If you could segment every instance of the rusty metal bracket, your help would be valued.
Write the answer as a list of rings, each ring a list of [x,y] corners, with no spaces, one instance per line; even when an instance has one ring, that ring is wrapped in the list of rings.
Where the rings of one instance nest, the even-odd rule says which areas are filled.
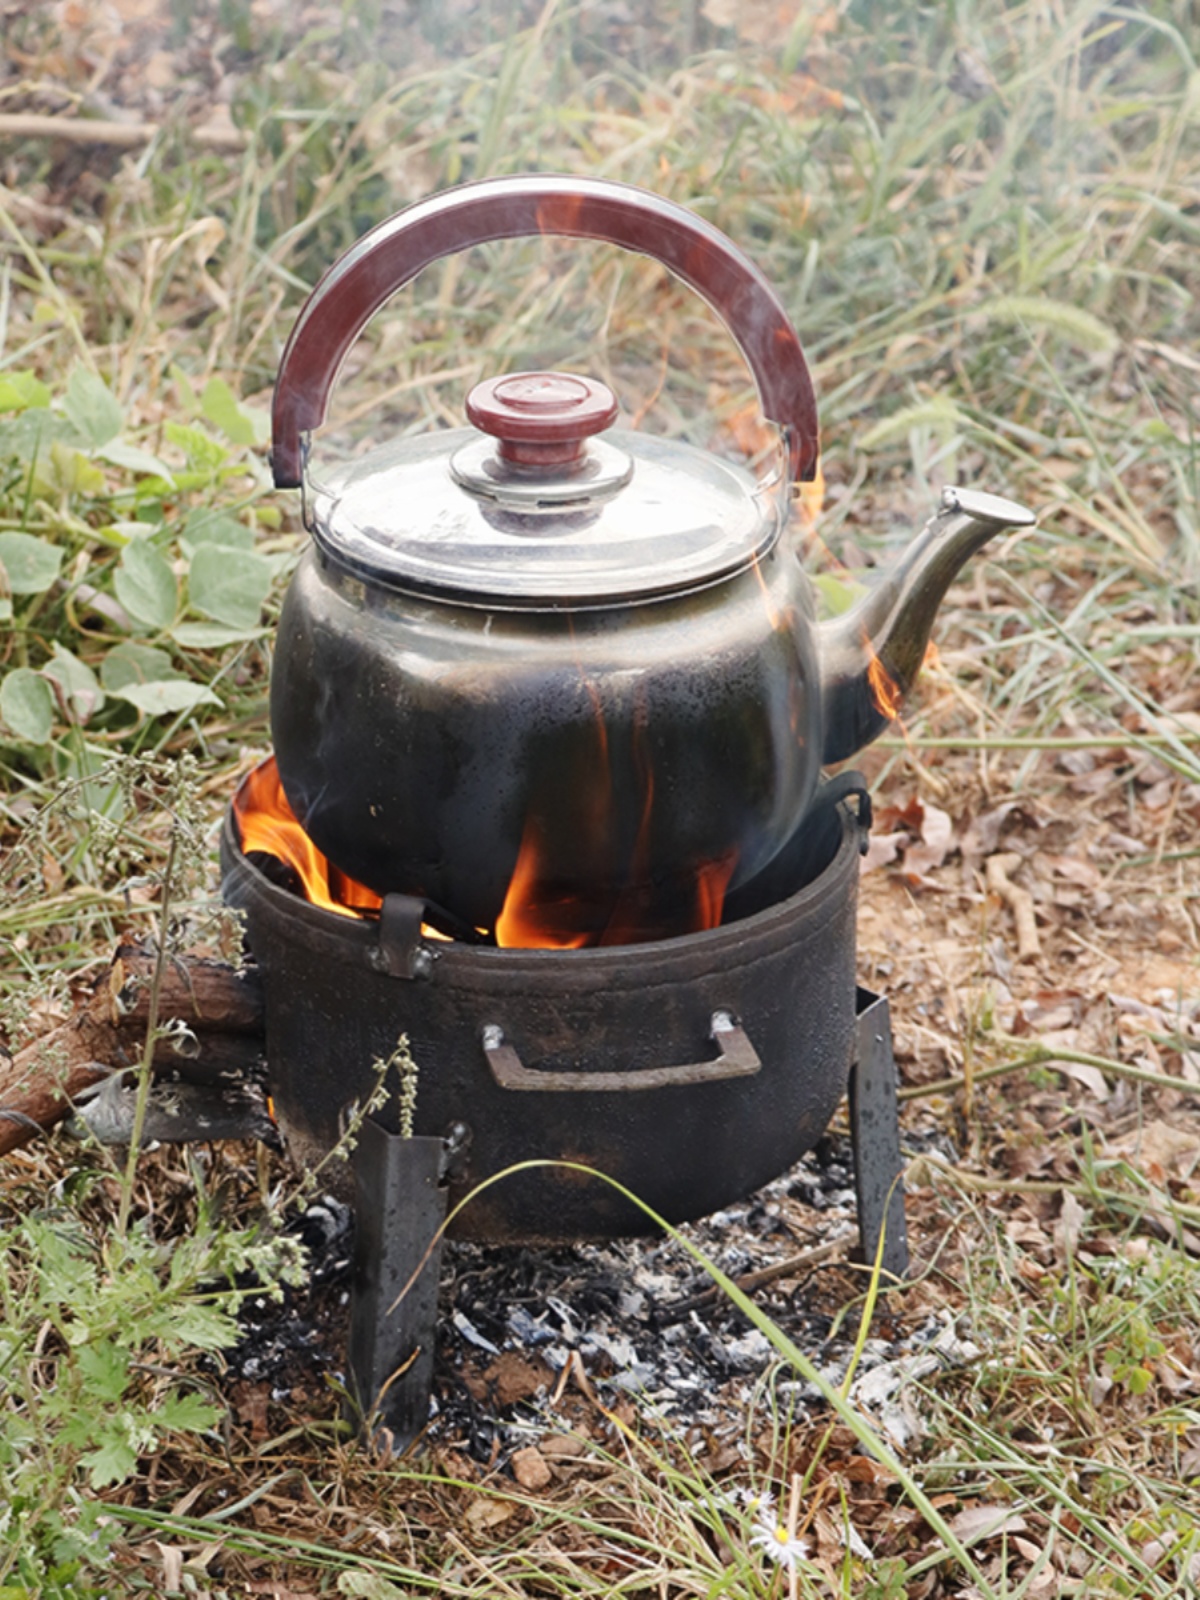
[[[432,975],[434,960],[433,954],[422,939],[422,925],[425,913],[425,902],[407,895],[391,893],[384,897],[379,914],[377,943],[370,951],[369,958],[376,969],[402,979],[424,979]]]
[[[350,1386],[362,1427],[371,1427],[374,1440],[396,1455],[406,1450],[428,1423],[436,1335],[442,1226],[446,1217],[449,1191],[446,1174],[453,1138],[405,1137],[388,1132],[370,1117],[359,1132],[352,1160],[356,1191],[354,1265],[348,1346]]]
[[[884,1275],[894,1279],[906,1276],[909,1261],[903,1183],[904,1163],[900,1143],[896,1073],[888,1000],[860,986],[857,991],[856,1051],[847,1086],[852,1135],[859,1232],[863,1259],[872,1264],[883,1237],[881,1264]]]
[[[745,1032],[728,1011],[713,1011],[709,1031],[719,1053],[712,1060],[669,1066],[631,1070],[627,1072],[545,1071],[527,1068],[498,1025],[486,1023],[481,1032],[482,1047],[495,1082],[502,1088],[512,1090],[610,1092],[630,1092],[704,1083],[757,1074],[762,1062]]]

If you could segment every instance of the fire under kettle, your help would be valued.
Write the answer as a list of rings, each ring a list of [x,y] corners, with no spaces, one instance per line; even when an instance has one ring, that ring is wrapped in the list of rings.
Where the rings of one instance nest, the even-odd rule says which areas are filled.
[[[793,482],[813,478],[819,454],[815,399],[800,341],[778,297],[759,271],[722,233],[675,203],[616,182],[542,175],[477,181],[426,199],[373,229],[330,268],[304,305],[282,357],[272,408],[274,483],[303,489],[311,541],[282,606],[271,681],[271,728],[283,791],[306,833],[339,869],[374,890],[421,896],[471,929],[497,930],[513,889],[540,917],[542,936],[505,943],[628,943],[709,926],[722,894],[759,877],[804,824],[823,767],[855,753],[887,724],[867,677],[873,659],[902,695],[917,676],[938,605],[963,562],[1003,528],[1035,521],[1025,508],[993,495],[955,488],[904,554],[849,613],[817,625],[810,585],[784,529]],[[542,234],[606,241],[655,258],[702,296],[724,321],[755,375],[764,416],[780,427],[786,466],[771,482],[679,441],[614,429],[618,405],[604,384],[569,373],[518,373],[480,383],[467,398],[468,428],[398,440],[319,480],[308,467],[310,432],[320,426],[343,360],[368,320],[393,293],[434,260],[491,240]]]

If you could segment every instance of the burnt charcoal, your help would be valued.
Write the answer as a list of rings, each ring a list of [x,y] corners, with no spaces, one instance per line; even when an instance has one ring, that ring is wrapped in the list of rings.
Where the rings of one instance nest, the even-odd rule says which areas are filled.
[[[278,1130],[268,1112],[261,1086],[235,1079],[204,1084],[157,1078],[149,1090],[141,1133],[143,1143],[182,1143],[254,1138],[276,1149],[282,1148]],[[138,1089],[133,1074],[115,1073],[86,1095],[80,1095],[78,1110],[65,1124],[66,1131],[80,1137],[88,1133],[105,1145],[127,1146],[133,1136]]]
[[[350,1207],[332,1195],[326,1194],[309,1204],[287,1229],[309,1250],[312,1266],[313,1281],[343,1276],[350,1263],[353,1239],[353,1214]]]
[[[303,1285],[283,1285],[281,1295],[247,1294],[238,1316],[243,1336],[225,1355],[225,1371],[230,1378],[266,1383],[287,1392],[299,1376],[308,1381],[315,1374],[339,1378],[343,1363],[351,1269],[353,1228],[350,1208],[332,1196],[323,1195],[288,1220],[285,1230],[307,1247],[308,1275]],[[238,1288],[253,1289],[253,1279],[240,1279]]]
[[[306,895],[303,879],[297,869],[270,853],[257,850],[245,851],[245,860],[252,865],[272,884],[303,899]]]

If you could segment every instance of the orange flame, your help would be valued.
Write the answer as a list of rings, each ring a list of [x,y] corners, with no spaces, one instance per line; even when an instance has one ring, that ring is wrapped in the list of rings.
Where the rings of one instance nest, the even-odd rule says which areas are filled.
[[[502,908],[495,925],[496,943],[502,948],[536,948],[569,949],[584,947],[593,941],[588,928],[577,925],[589,908],[575,897],[555,893],[542,883],[540,830],[531,816],[526,823],[518,856]]]
[[[738,859],[738,851],[734,848],[716,860],[701,866],[697,876],[696,931],[707,930],[719,926],[722,917],[725,895]]]
[[[513,949],[568,949],[636,943],[714,928],[720,925],[726,891],[739,855],[735,849],[697,867],[692,908],[670,925],[656,901],[656,891],[646,887],[649,826],[654,788],[649,762],[642,760],[643,810],[627,886],[614,896],[586,897],[546,879],[544,830],[535,816],[527,818],[515,867],[494,931],[498,947]],[[381,907],[381,896],[341,872],[313,844],[294,815],[282,788],[274,758],[269,758],[250,773],[234,798],[234,812],[243,853],[268,853],[294,871],[305,897],[316,906],[347,916],[370,914]],[[602,795],[588,810],[588,821],[606,828]],[[425,925],[423,936],[441,939],[447,936]],[[601,721],[600,753],[608,757]]]
[[[824,475],[821,466],[818,462],[813,479],[796,483],[796,502],[802,527],[810,533],[815,527],[823,509],[826,491]]]
[[[494,931],[499,948],[577,949],[632,944],[710,929],[720,925],[726,892],[739,855],[735,849],[699,867],[695,876],[694,901],[690,915],[683,916],[687,926],[665,926],[662,910],[654,905],[654,892],[632,881],[611,900],[558,890],[544,879],[541,829],[531,820],[526,825],[513,875]]]
[[[348,916],[380,908],[380,896],[342,873],[318,850],[295,817],[282,788],[274,758],[267,759],[249,774],[234,800],[234,812],[238,825],[243,853],[262,852],[273,856],[297,873],[307,899],[319,907]]]
[[[879,656],[867,644],[869,657],[867,672],[868,685],[872,700],[877,710],[889,721],[897,720],[902,699],[902,691],[899,685],[887,670]]]

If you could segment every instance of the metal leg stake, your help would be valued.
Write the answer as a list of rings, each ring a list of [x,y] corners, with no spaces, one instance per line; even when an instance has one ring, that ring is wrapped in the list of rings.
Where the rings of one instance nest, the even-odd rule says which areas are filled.
[[[907,1273],[909,1259],[903,1189],[895,1063],[888,1000],[860,987],[857,992],[857,1025],[856,1052],[849,1079],[848,1094],[853,1143],[859,1227],[862,1252],[867,1264],[873,1263],[883,1234],[882,1271],[899,1279]]]
[[[395,1136],[369,1118],[361,1129],[352,1159],[357,1196],[348,1357],[351,1387],[365,1427],[374,1422],[377,1438],[398,1454],[411,1444],[428,1422],[437,1321],[441,1239],[438,1233],[447,1213],[447,1147],[441,1138]]]

